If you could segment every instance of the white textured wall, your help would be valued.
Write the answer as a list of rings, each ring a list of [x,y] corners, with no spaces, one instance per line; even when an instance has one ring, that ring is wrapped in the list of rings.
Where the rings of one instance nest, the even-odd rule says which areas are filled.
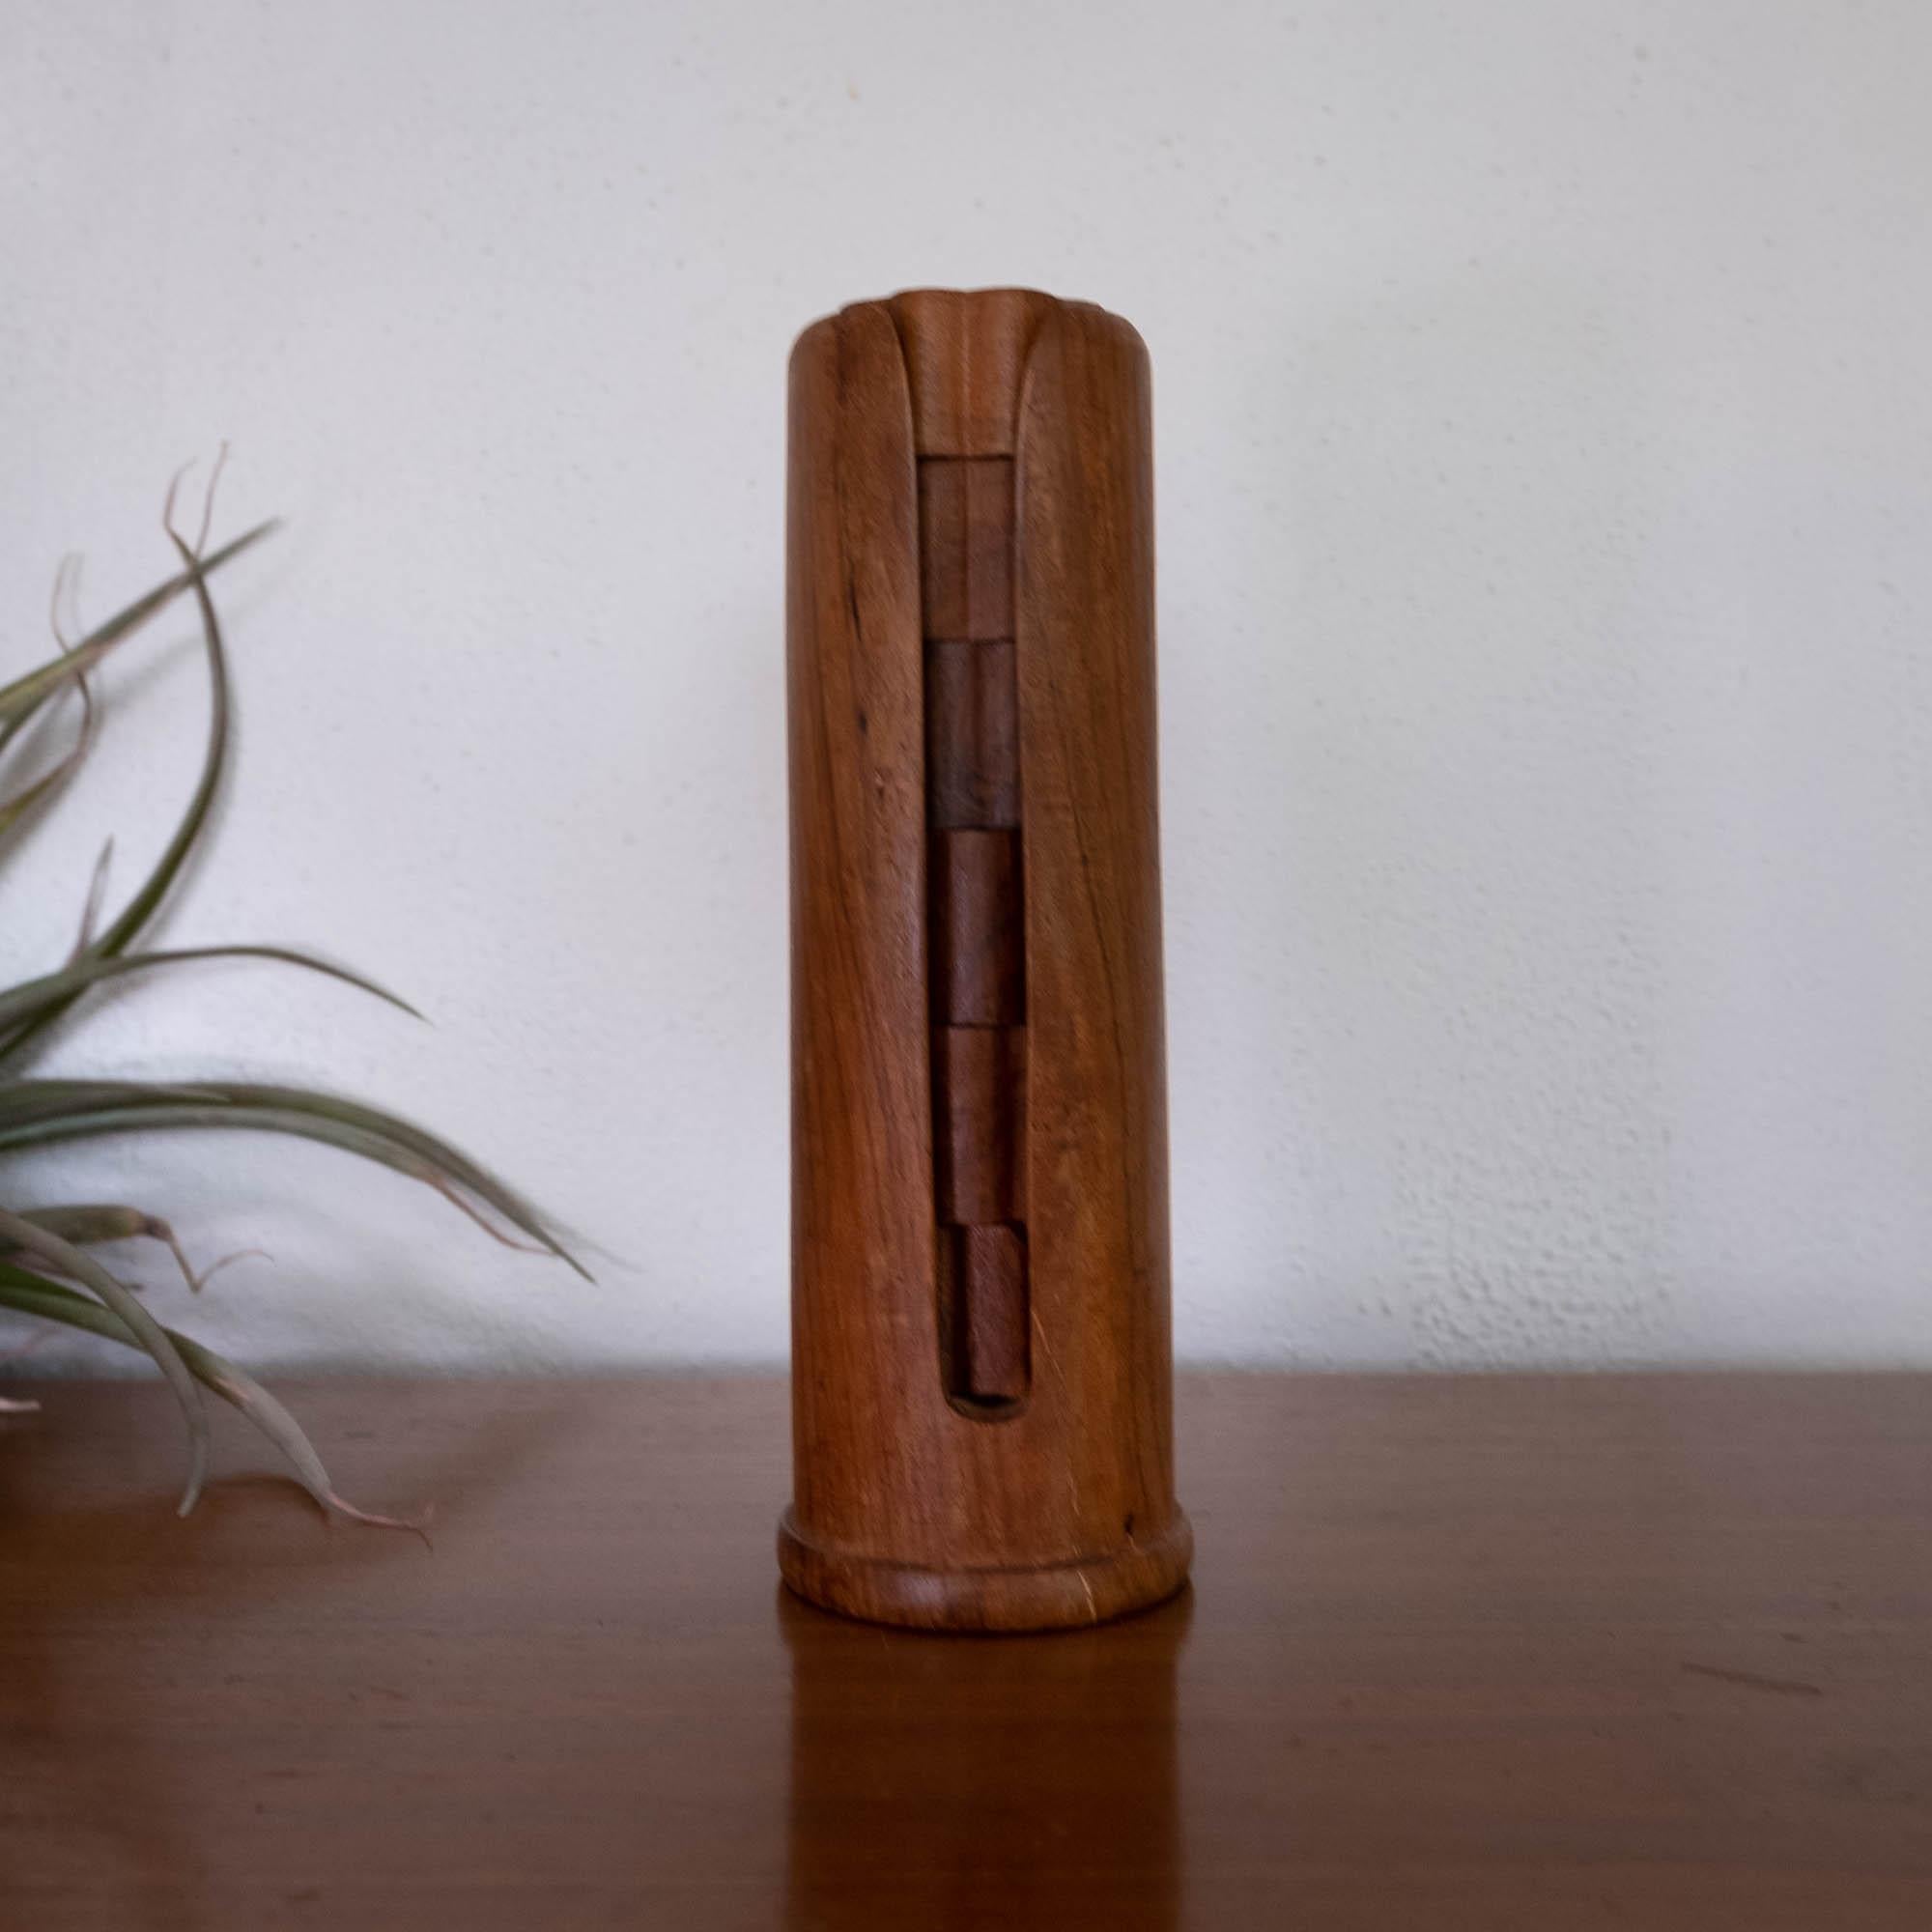
[[[918,283],[1028,282],[1107,302],[1139,324],[1155,356],[1178,1337],[1186,1353],[1330,1362],[1779,1358],[1932,1361],[1932,11],[1919,0],[1463,0],[1463,4],[767,4],[288,5],[15,0],[0,15],[0,598],[11,663],[37,651],[52,564],[81,546],[96,617],[166,567],[154,511],[174,465],[234,439],[223,523],[286,511],[289,534],[228,582],[244,731],[218,841],[169,934],[314,942],[365,963],[434,1008],[434,1032],[272,969],[228,968],[105,1005],[55,1064],[171,1074],[245,1062],[359,1089],[457,1134],[623,1257],[594,1287],[491,1248],[429,1197],[324,1152],[214,1139],[98,1150],[16,1187],[166,1206],[201,1253],[258,1238],[277,1253],[212,1291],[201,1331],[256,1358],[548,1363],[777,1356],[785,1340],[785,923],[781,646],[782,366],[794,329],[839,301]],[[128,883],[190,780],[203,689],[180,623],[128,655],[97,770],[1,883],[0,969],[27,970],[65,947],[94,845],[115,829]]]

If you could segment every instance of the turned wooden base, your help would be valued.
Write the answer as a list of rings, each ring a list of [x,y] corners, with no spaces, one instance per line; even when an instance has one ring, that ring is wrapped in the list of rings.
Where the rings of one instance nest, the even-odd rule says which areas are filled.
[[[1043,1568],[936,1570],[827,1548],[805,1539],[788,1510],[779,1529],[779,1559],[783,1581],[797,1594],[821,1607],[864,1620],[915,1629],[958,1632],[1013,1633],[1085,1628],[1150,1607],[1176,1594],[1187,1580],[1193,1547],[1191,1524],[1179,1509],[1156,1537],[1077,1562]]]

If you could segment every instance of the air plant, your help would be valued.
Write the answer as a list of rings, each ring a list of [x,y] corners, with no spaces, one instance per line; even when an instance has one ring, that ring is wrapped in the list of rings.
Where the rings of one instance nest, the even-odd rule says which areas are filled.
[[[57,1020],[105,982],[182,969],[200,959],[242,957],[290,964],[327,975],[413,1013],[413,1009],[355,972],[300,951],[267,945],[228,945],[161,952],[138,946],[205,833],[227,760],[232,731],[228,660],[209,579],[277,527],[267,522],[211,552],[207,547],[215,482],[211,478],[200,532],[191,543],[176,527],[172,486],[161,523],[181,563],[178,572],[76,641],[67,641],[56,621],[57,655],[0,689],[0,846],[19,836],[82,766],[95,742],[99,704],[89,678],[110,653],[185,594],[197,607],[212,696],[209,737],[198,780],[169,841],[137,891],[109,922],[99,923],[108,853],[96,867],[74,949],[60,966],[0,990],[0,1155],[101,1135],[231,1127],[302,1136],[382,1164],[433,1187],[497,1239],[552,1255],[583,1271],[539,1209],[448,1144],[385,1112],[322,1091],[222,1079],[165,1084],[112,1078],[31,1078],[20,1070],[29,1051]],[[166,1218],[123,1205],[13,1205],[0,1158],[0,1310],[90,1332],[146,1351],[175,1393],[186,1428],[189,1464],[179,1512],[191,1511],[206,1482],[208,1440],[205,1390],[234,1406],[274,1443],[324,1512],[388,1526],[414,1527],[353,1508],[336,1492],[313,1445],[286,1407],[238,1366],[156,1320],[134,1286],[112,1272],[95,1251],[111,1243],[144,1239],[169,1252],[192,1291],[203,1285]],[[78,698],[79,727],[65,756],[31,781],[14,780],[28,729],[64,696]]]

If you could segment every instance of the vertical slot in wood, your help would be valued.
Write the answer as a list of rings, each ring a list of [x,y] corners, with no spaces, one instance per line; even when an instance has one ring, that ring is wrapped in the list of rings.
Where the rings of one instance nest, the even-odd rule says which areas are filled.
[[[925,644],[925,696],[928,822],[936,829],[1019,828],[1017,687],[1014,646],[1010,640],[936,639]]]
[[[1030,1364],[1030,1295],[1025,1230],[1025,960],[1016,669],[1013,645],[1013,463],[998,456],[922,458],[918,464],[928,826],[928,918],[935,1208],[939,1226],[943,1374],[954,1403],[1009,1408],[1027,1394]]]
[[[1030,1372],[1027,1266],[1024,1234],[1015,1226],[969,1226],[947,1231],[955,1242],[955,1263],[959,1285],[955,1294],[957,1324],[954,1341],[955,1362],[963,1393],[978,1402],[1015,1402],[1026,1395]]]
[[[1005,830],[945,830],[930,835],[928,881],[930,907],[933,1025],[1014,1027],[1024,1020],[1024,955],[1018,832]]]

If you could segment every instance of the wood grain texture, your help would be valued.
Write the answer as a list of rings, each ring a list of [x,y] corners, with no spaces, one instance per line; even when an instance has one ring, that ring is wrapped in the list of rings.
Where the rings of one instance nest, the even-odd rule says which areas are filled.
[[[792,353],[788,457],[787,670],[791,853],[793,1348],[804,1374],[795,1406],[795,1511],[837,1547],[870,1548],[882,1517],[905,1527],[915,1548],[935,1548],[945,1517],[922,1501],[923,1476],[940,1464],[947,1410],[930,1396],[938,1362],[925,919],[925,808],[916,476],[908,393],[896,330],[882,304],[860,304],[808,329]]]
[[[954,1302],[960,1318],[957,1341],[963,1388],[972,1399],[984,1402],[1020,1401],[1027,1395],[1030,1378],[1029,1301],[1024,1234],[1013,1225],[975,1225],[951,1230],[951,1265],[955,1269],[960,1287]]]
[[[922,459],[919,465],[923,605],[924,636],[935,640],[1003,640],[1013,637],[1013,465],[1010,459]]]
[[[933,1075],[936,1097],[936,1209],[939,1222],[958,1225],[996,1224],[1023,1219],[1023,1144],[1019,1126],[1024,1120],[1027,1040],[1024,1029],[941,1026],[933,1031]]]
[[[1028,359],[1017,446],[1016,656],[1022,772],[1028,996],[1026,1196],[1034,1317],[1052,1344],[1037,1352],[1036,1405],[1049,1391],[1082,1499],[1081,1534],[1104,1548],[1119,1524],[1138,1538],[1161,1534],[1177,1512],[1173,1483],[1165,1054],[1156,769],[1151,418],[1148,355],[1134,329],[1091,304],[1060,303],[1042,321]]]
[[[1019,394],[1026,356],[1042,316],[1053,306],[1051,298],[1035,291],[1014,289],[976,291],[922,290],[900,293],[886,305],[899,332],[911,380],[910,396],[918,448],[930,457],[1010,457],[1015,447]]]
[[[866,1932],[993,1924],[1015,1932],[1921,1932],[1932,1920],[1932,1378],[1712,1376],[1179,1378],[1177,1450],[1200,1533],[1195,1592],[1094,1632],[992,1640],[890,1633],[816,1613],[774,1585],[769,1513],[788,1462],[783,1379],[283,1385],[349,1493],[380,1507],[437,1503],[436,1543],[325,1526],[284,1483],[228,1478],[185,1524],[171,1514],[178,1419],[156,1385],[41,1385],[44,1415],[0,1420],[0,1923],[39,1932],[398,1932],[664,1927],[682,1932]],[[217,1463],[259,1467],[256,1438],[218,1415]]]
[[[928,816],[936,829],[1017,828],[1021,819],[1016,675],[1011,639],[981,641],[940,639],[926,642],[925,677]]]
[[[813,1600],[863,1617],[966,1628],[1041,1626],[1114,1614],[1172,1592],[1185,1577],[1190,1533],[1173,1493],[1153,701],[1151,438],[1146,355],[1132,329],[1097,309],[1004,292],[963,298],[926,293],[857,306],[808,331],[795,355],[790,433],[794,1058],[796,1497],[780,1534],[784,1576]],[[1026,1276],[953,1264],[959,1228],[1013,1228]],[[974,790],[1017,812],[1017,840],[976,844],[963,808]],[[925,1001],[930,1065],[912,1065],[911,1020]],[[930,820],[937,874],[910,870]],[[915,743],[905,700],[920,683],[923,743]],[[1047,1055],[1036,1088],[1034,1027]],[[976,1358],[999,1392],[985,1404]]]
[[[1020,1025],[1024,1019],[1024,945],[1018,831],[956,830],[934,833],[929,849],[933,1017],[938,1022],[984,1027]]]

